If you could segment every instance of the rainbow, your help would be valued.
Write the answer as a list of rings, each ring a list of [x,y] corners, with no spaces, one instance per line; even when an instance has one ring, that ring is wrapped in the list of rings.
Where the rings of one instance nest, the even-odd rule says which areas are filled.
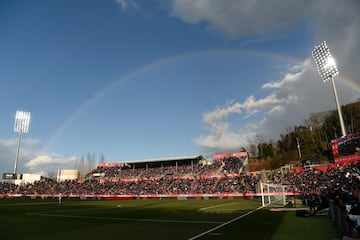
[[[71,123],[75,119],[86,109],[112,89],[113,89],[132,78],[139,74],[147,71],[159,66],[164,65],[176,60],[190,58],[200,56],[210,56],[222,54],[234,55],[247,54],[256,55],[262,57],[268,57],[280,59],[292,62],[292,63],[301,64],[303,63],[303,59],[296,58],[292,56],[271,52],[254,50],[242,49],[208,49],[204,50],[185,53],[172,56],[165,57],[149,63],[139,67],[117,78],[106,85],[93,95],[93,97],[88,99],[78,106],[53,133],[50,138],[43,150],[45,151],[49,148]],[[341,79],[344,84],[360,93],[360,83],[353,80],[342,75],[337,78]]]

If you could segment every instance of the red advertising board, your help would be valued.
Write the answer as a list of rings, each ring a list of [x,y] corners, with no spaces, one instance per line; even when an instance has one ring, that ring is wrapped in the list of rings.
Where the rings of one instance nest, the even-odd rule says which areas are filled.
[[[98,167],[121,167],[126,165],[126,163],[120,162],[100,162],[99,164],[98,162]]]
[[[233,153],[223,153],[215,154],[213,155],[213,159],[221,159],[233,157],[247,157],[248,155],[248,153],[246,152],[235,152]]]

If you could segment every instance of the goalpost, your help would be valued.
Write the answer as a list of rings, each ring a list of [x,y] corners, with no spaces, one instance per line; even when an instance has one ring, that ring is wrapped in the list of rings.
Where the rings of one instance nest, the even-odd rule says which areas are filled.
[[[260,182],[261,198],[262,202],[262,206],[269,205],[280,205],[285,206],[286,204],[286,199],[287,185],[275,184],[264,183]]]

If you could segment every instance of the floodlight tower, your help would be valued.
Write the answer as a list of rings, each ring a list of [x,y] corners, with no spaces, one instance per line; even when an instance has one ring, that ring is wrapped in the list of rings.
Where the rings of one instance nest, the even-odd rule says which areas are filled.
[[[21,138],[22,133],[27,133],[28,131],[30,120],[30,112],[17,111],[15,117],[14,128],[14,132],[18,132],[19,133],[19,137],[18,142],[16,156],[13,173],[16,174],[17,169],[17,165],[18,161],[19,153]]]
[[[325,41],[320,44],[320,45],[315,47],[312,53],[313,58],[317,66],[317,69],[320,75],[324,82],[331,80],[336,103],[339,117],[342,135],[342,137],[346,136],[346,132],[344,123],[341,110],[335,85],[334,78],[338,74],[338,70],[334,59],[330,53],[330,51],[326,43],[326,41]]]

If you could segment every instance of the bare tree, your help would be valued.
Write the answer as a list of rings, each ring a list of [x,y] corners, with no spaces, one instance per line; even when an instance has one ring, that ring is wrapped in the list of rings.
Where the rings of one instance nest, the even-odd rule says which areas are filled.
[[[248,138],[249,148],[249,154],[254,157],[262,158],[264,153],[264,142],[265,144],[264,136],[261,134],[257,134],[251,138]]]
[[[76,160],[75,167],[79,172],[80,176],[79,177],[80,179],[84,178],[85,174],[84,175],[85,169],[85,165],[84,156],[83,156],[79,159],[77,158]]]
[[[105,158],[103,154],[100,154],[100,156],[98,162],[100,163],[104,163],[105,162]]]
[[[90,154],[90,153],[87,154],[86,163],[86,172],[85,174],[90,172],[94,169],[96,168],[96,157],[95,153]]]
[[[263,158],[264,154],[264,146],[265,148],[264,143],[265,143],[264,139],[264,136],[261,134],[256,134],[254,138],[256,143],[258,144],[256,144],[258,147],[259,157],[262,158]]]

